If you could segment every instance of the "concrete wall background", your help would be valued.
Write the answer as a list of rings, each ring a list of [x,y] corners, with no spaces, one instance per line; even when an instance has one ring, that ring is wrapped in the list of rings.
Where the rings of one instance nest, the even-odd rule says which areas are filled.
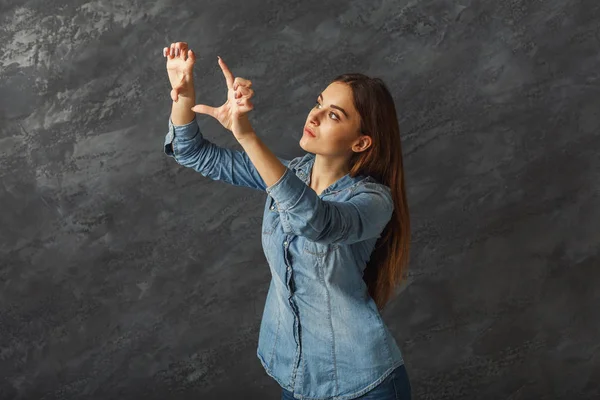
[[[216,59],[221,55],[235,75],[251,79],[256,92],[251,120],[256,130],[278,156],[293,158],[304,153],[298,144],[307,115],[318,93],[339,73],[356,71],[384,79],[395,98],[403,137],[405,172],[414,230],[409,283],[383,314],[403,352],[417,399],[592,399],[600,395],[599,187],[600,147],[600,4],[595,1],[443,1],[226,1],[3,1],[0,5],[0,399],[279,399],[280,389],[264,371],[254,353],[270,274],[259,242],[261,214],[266,194],[213,181],[178,165],[161,152],[171,104],[162,47],[183,40],[200,55],[195,67],[198,103],[222,105],[227,89]],[[206,138],[222,146],[237,147],[234,137],[209,117],[197,115]]]

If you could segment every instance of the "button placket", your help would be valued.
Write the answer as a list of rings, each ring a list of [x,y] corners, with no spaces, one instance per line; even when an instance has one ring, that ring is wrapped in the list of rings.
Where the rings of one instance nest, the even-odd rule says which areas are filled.
[[[287,250],[289,243],[287,240],[283,242],[284,248],[286,248]],[[291,271],[291,267],[289,266],[287,266],[287,271]]]

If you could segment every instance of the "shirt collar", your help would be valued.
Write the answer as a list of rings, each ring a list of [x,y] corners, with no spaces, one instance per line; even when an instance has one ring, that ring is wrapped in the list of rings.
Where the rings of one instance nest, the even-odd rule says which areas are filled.
[[[342,190],[348,188],[367,177],[360,174],[353,178],[348,173],[346,174],[324,190],[321,195]],[[297,174],[308,186],[311,170],[315,160],[315,155],[311,153],[307,153],[300,161],[295,168]]]

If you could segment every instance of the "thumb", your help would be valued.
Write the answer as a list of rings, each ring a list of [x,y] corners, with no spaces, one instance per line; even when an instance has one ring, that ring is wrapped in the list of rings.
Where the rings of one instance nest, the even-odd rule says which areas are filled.
[[[217,113],[217,109],[213,107],[201,104],[199,104],[192,107],[191,110],[197,113],[201,114],[205,114],[213,117],[214,118],[218,118],[216,117]]]

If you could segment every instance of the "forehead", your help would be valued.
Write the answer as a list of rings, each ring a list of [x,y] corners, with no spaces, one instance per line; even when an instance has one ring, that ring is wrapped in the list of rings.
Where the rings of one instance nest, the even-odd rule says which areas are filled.
[[[344,101],[351,103],[352,93],[351,88],[346,84],[338,82],[333,82],[322,92],[324,97],[330,97],[332,101],[335,100],[339,102]]]
[[[354,120],[358,113],[354,106],[352,89],[347,84],[339,82],[332,82],[322,93],[323,99],[325,106],[334,105],[343,108],[348,115],[350,120]]]

